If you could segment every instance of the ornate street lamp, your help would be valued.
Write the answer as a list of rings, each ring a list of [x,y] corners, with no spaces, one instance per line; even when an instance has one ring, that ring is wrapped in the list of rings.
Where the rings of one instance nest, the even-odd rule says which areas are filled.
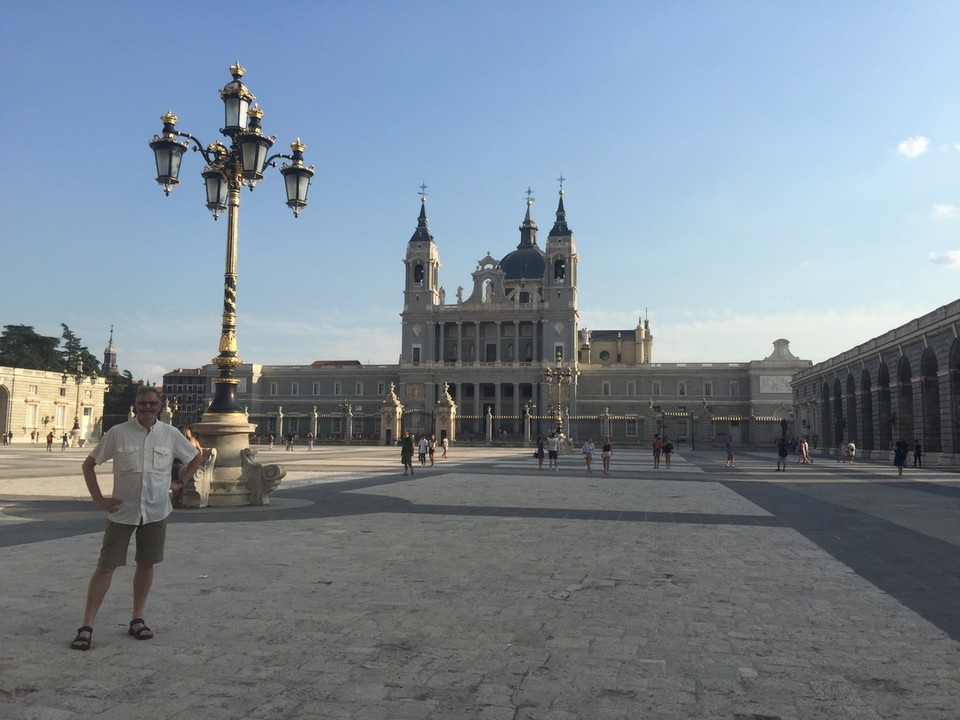
[[[65,369],[61,377],[61,383],[65,386],[71,377],[75,382],[77,389],[76,393],[75,416],[71,434],[74,440],[74,444],[78,444],[77,442],[81,433],[79,420],[80,412],[80,397],[81,387],[86,377],[84,371],[83,362],[82,358],[78,356],[76,360],[76,364],[75,368],[72,372]]]
[[[569,395],[571,384],[580,372],[570,367],[563,367],[562,356],[558,351],[556,358],[556,368],[546,368],[544,372],[544,379],[549,389],[553,400],[556,425],[556,432],[558,436],[562,435],[563,429],[562,407],[563,397],[563,386],[567,385]]]
[[[222,211],[227,210],[227,239],[222,326],[218,356],[211,361],[219,368],[213,401],[208,409],[209,413],[242,415],[244,410],[235,397],[239,379],[234,377],[235,369],[243,363],[237,355],[236,326],[237,253],[238,241],[238,212],[241,186],[245,185],[252,190],[262,178],[266,167],[276,167],[277,159],[289,160],[281,166],[287,197],[286,203],[296,217],[307,204],[307,193],[314,170],[313,166],[305,166],[303,160],[304,145],[298,138],[291,146],[292,154],[279,153],[267,156],[276,138],[264,136],[261,129],[262,111],[253,101],[255,97],[241,81],[245,71],[238,63],[229,68],[234,79],[219,92],[224,104],[224,127],[219,130],[229,143],[214,142],[205,147],[193,135],[176,130],[177,117],[169,111],[161,117],[164,130],[149,143],[155,154],[158,182],[167,195],[177,185],[182,156],[189,146],[181,137],[193,143],[193,150],[201,153],[207,164],[201,173],[206,191],[206,205],[216,220]]]

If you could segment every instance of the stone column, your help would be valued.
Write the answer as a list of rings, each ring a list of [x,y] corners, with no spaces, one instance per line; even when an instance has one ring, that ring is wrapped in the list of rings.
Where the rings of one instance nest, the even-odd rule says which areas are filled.
[[[395,386],[390,383],[388,396],[380,406],[379,410],[381,422],[380,439],[380,445],[395,445],[399,441],[403,411],[403,406],[396,395]]]

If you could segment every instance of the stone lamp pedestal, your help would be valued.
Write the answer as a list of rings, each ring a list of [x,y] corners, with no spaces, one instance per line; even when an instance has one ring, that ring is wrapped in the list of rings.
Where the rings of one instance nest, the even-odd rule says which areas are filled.
[[[202,492],[206,497],[206,505],[213,507],[228,507],[269,504],[268,493],[277,486],[286,472],[280,465],[261,466],[251,461],[255,451],[249,450],[249,436],[257,426],[250,423],[244,413],[214,413],[206,412],[201,423],[195,423],[191,427],[204,447],[215,449],[216,463],[209,481],[209,493]]]

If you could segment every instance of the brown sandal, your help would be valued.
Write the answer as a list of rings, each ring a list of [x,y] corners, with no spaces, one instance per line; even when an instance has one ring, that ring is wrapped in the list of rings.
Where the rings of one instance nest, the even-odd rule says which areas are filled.
[[[83,626],[78,629],[76,638],[72,642],[70,647],[75,650],[86,651],[90,649],[91,645],[93,628],[89,626]],[[84,633],[86,633],[86,637],[84,637]]]
[[[147,626],[142,618],[136,618],[130,621],[130,625],[128,630],[128,634],[135,637],[138,640],[148,640],[154,637],[151,629]],[[141,625],[138,629],[134,630],[134,625]]]

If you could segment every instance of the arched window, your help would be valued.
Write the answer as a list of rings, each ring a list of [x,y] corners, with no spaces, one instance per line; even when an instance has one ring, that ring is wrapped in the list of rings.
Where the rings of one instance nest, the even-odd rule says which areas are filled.
[[[566,263],[564,258],[557,258],[554,263],[554,279],[560,281],[565,280]]]
[[[413,282],[416,284],[423,284],[424,278],[424,267],[422,263],[418,263],[418,264],[414,266],[413,275]]]

